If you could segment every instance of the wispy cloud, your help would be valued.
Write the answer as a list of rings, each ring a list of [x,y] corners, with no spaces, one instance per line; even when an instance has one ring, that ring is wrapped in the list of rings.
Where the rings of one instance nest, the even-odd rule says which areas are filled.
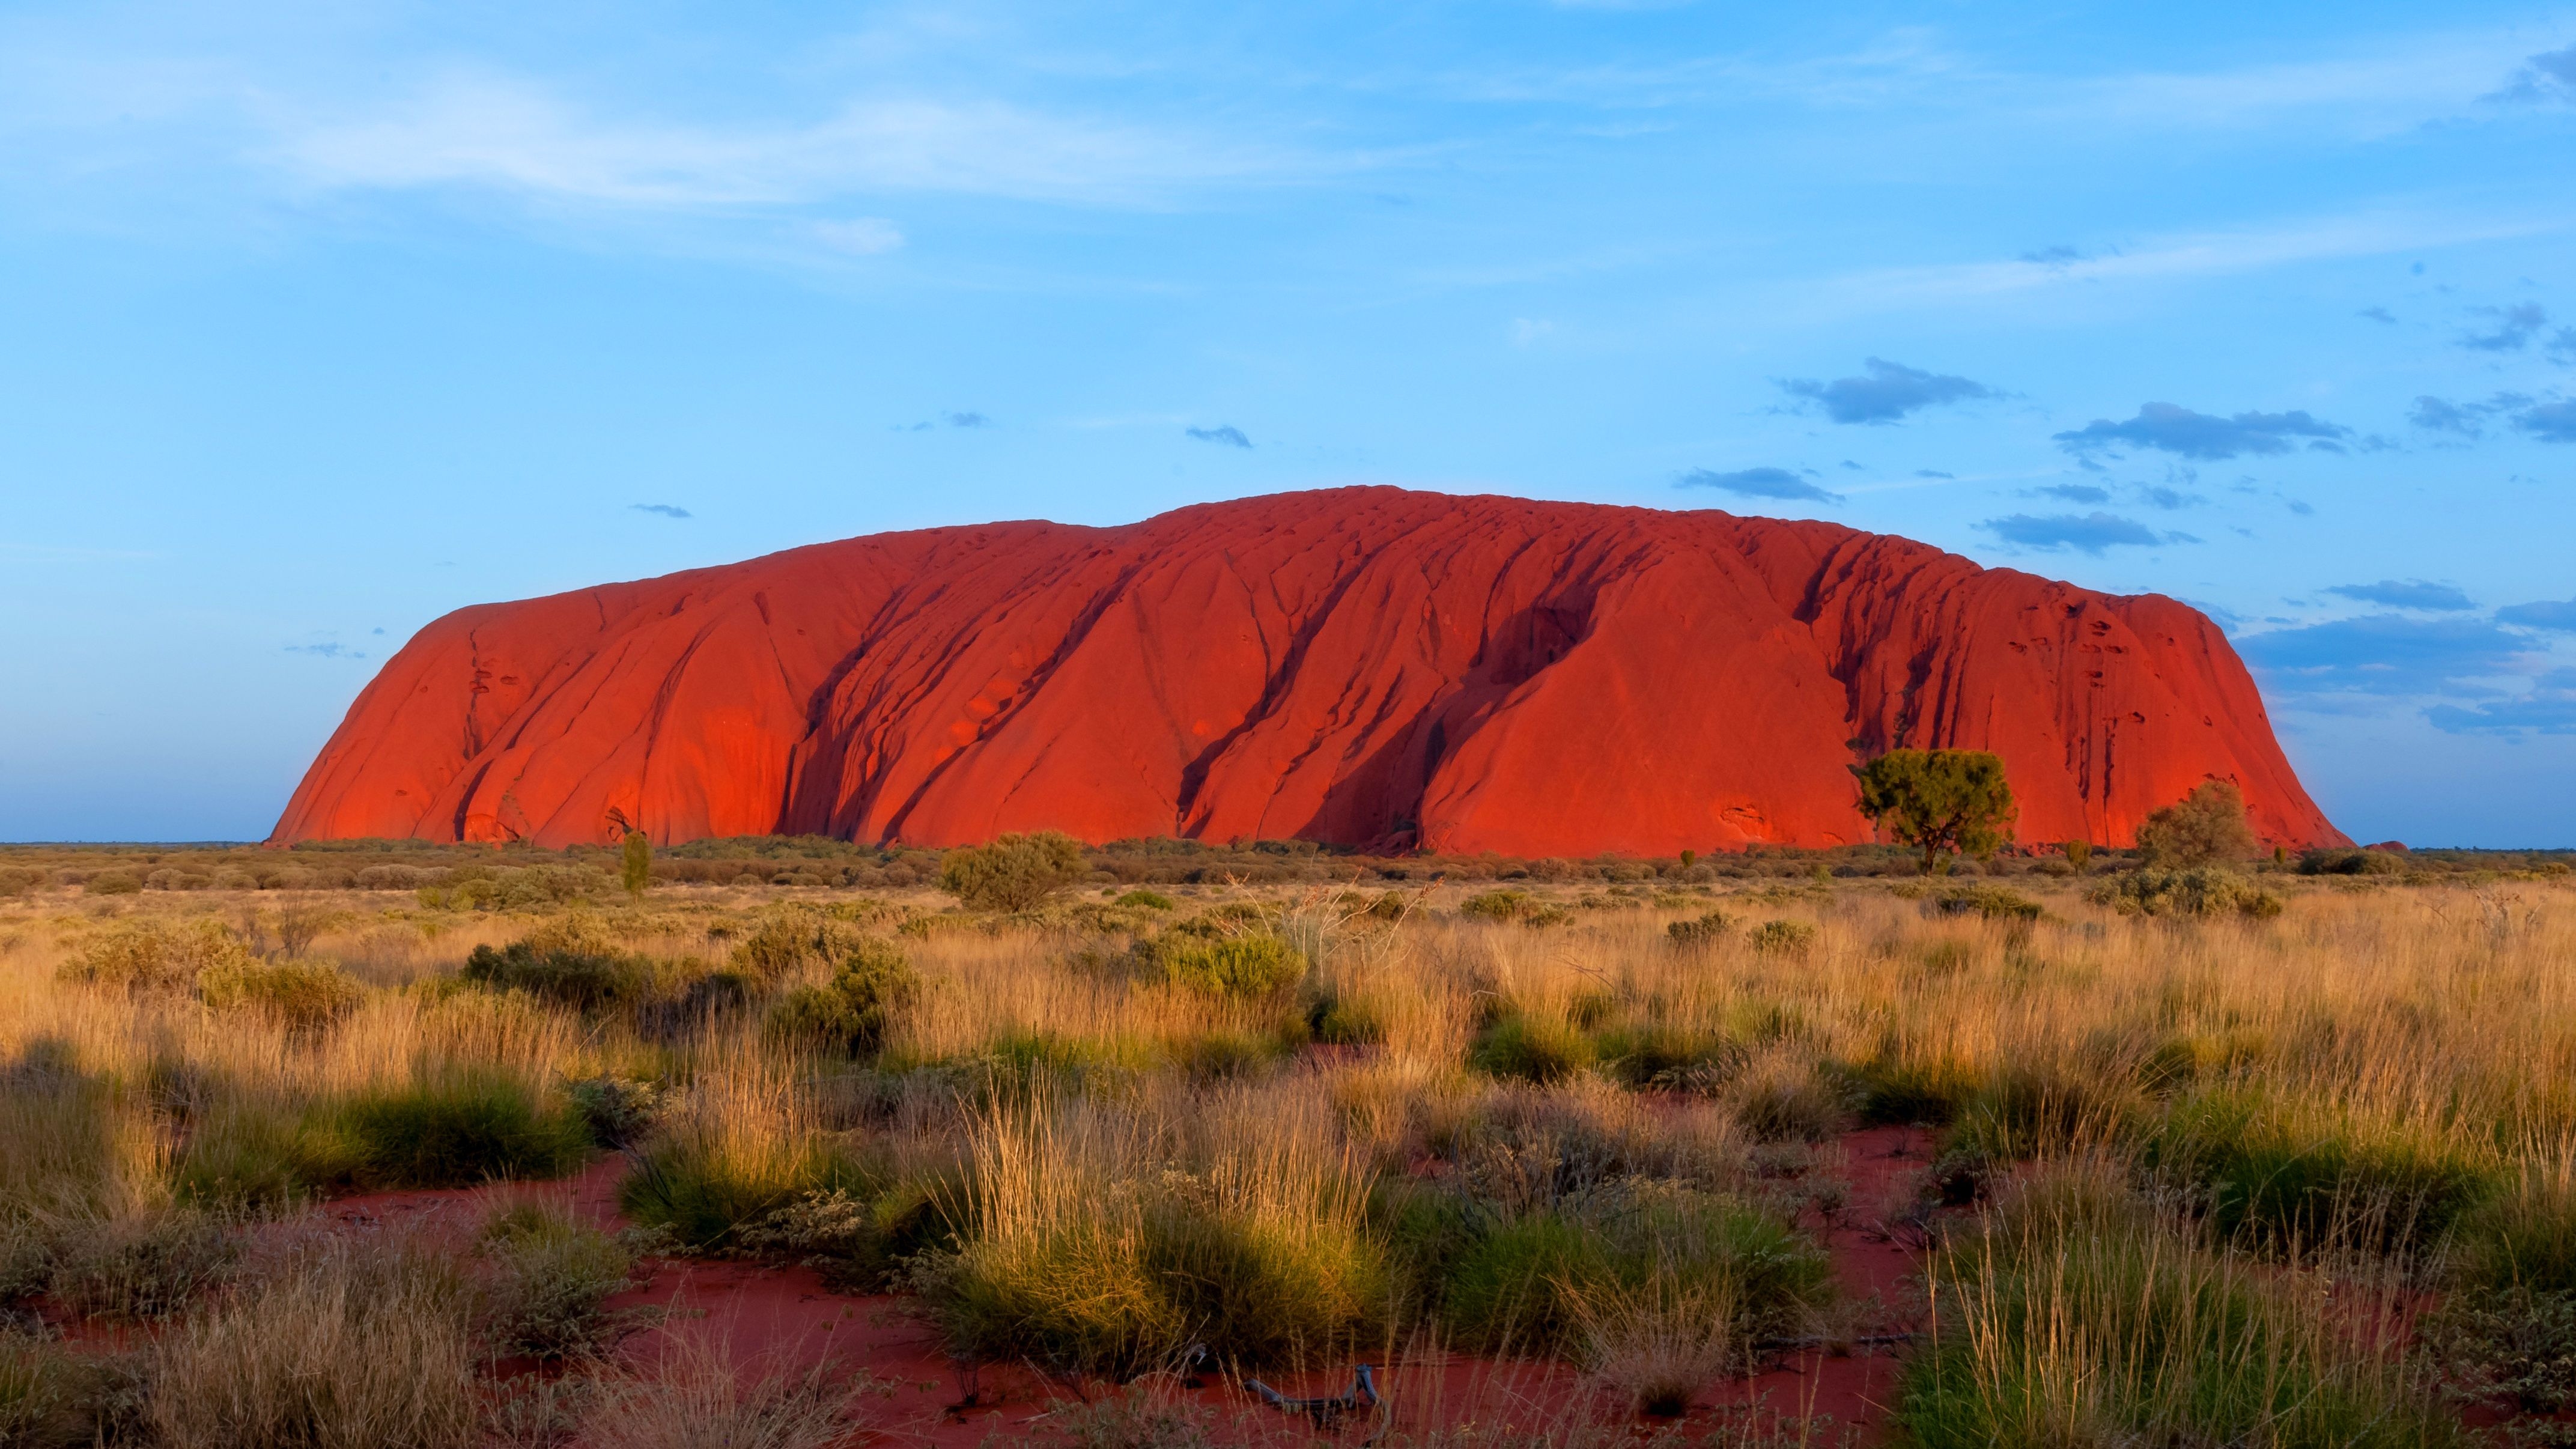
[[[1987,520],[1976,525],[2008,544],[2045,551],[2074,550],[2098,556],[2113,547],[2144,546],[2199,542],[2188,534],[2160,533],[2136,521],[2100,510],[2086,515],[2067,514],[2040,516],[2018,514]]]
[[[2231,416],[2206,415],[2171,403],[2148,402],[2128,421],[2095,420],[2082,428],[2053,435],[2065,450],[2081,455],[2106,450],[2148,448],[2202,461],[2224,460],[2244,454],[2270,455],[2288,452],[2300,438],[2329,444],[2351,435],[2351,429],[2315,418],[2302,409],[2281,413],[2242,412]]]
[[[2414,611],[2457,612],[2474,609],[2475,605],[2464,592],[2454,586],[2421,580],[2383,580],[2376,583],[2331,586],[2323,592],[2355,601]]]
[[[2127,250],[2078,259],[2008,260],[1866,270],[1831,278],[1827,294],[1847,309],[1978,299],[2086,284],[2136,283],[2251,272],[2315,261],[2395,254],[2427,248],[2554,234],[2568,229],[2568,219],[2485,219],[2375,212],[2236,231],[2185,233],[2145,241]]]
[[[2498,307],[2492,306],[2473,308],[2473,312],[2491,319],[2483,329],[2463,335],[2457,340],[2460,346],[2474,350],[2493,351],[2517,351],[2525,349],[2531,341],[2547,324],[2548,314],[2540,304],[2527,302]]]
[[[2528,640],[2484,619],[2415,619],[2398,614],[2374,614],[2250,635],[2236,641],[2240,653],[2266,676],[2266,682],[2287,692],[2404,697],[2457,692],[2464,682],[2513,673],[2532,647]]]
[[[1842,496],[1824,489],[1799,474],[1777,467],[1765,466],[1727,472],[1698,469],[1683,474],[1674,485],[1679,488],[1708,488],[1744,497],[1840,503]]]
[[[2531,55],[2502,89],[2492,94],[2488,99],[2510,103],[2540,103],[2576,101],[2576,44],[2563,49]]]
[[[2500,622],[2515,626],[2576,633],[2576,600],[2562,601],[2540,601],[2503,607],[2495,611],[2495,618]]]
[[[309,185],[330,188],[481,187],[565,201],[631,207],[713,209],[818,203],[859,190],[893,189],[1124,205],[1144,204],[1177,188],[1318,170],[1318,159],[1181,132],[1043,111],[995,100],[878,96],[856,98],[805,124],[726,125],[608,112],[577,104],[541,82],[493,71],[457,71],[435,76],[380,104],[303,109],[272,116],[268,159]]]
[[[1776,384],[1788,394],[1818,403],[1833,422],[1845,424],[1890,424],[1924,408],[1999,396],[1997,390],[1961,376],[1936,374],[1874,356],[1864,359],[1864,374],[1823,381],[1812,379],[1783,379]]]
[[[1221,425],[1213,428],[1193,426],[1184,429],[1185,435],[1195,440],[1243,449],[1251,449],[1253,445],[1246,435],[1238,428],[1231,425]]]
[[[2514,426],[2546,443],[2576,443],[2576,400],[2562,400],[2528,408],[2513,418]]]
[[[337,642],[302,643],[282,646],[283,652],[303,654],[317,657],[337,659],[364,660],[367,656]]]
[[[2576,734],[2576,669],[2556,669],[2536,678],[2530,693],[2473,706],[2439,705],[2426,711],[2426,718],[2438,728],[2451,733],[2519,734],[2526,731],[2553,735]]]
[[[627,506],[631,510],[677,520],[689,519],[693,516],[689,510],[675,505],[656,503],[634,503]]]

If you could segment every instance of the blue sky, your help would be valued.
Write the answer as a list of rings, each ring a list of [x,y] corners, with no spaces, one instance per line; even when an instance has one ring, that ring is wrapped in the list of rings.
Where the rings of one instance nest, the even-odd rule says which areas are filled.
[[[282,5],[31,4],[0,10],[0,707],[0,839],[257,837],[368,675],[417,626],[455,606],[673,570],[861,532],[1015,517],[1118,523],[1191,501],[1350,482],[1829,518],[2104,589],[2168,592],[2210,610],[2255,667],[2293,760],[2334,819],[2359,838],[2499,846],[2576,843],[2576,8],[2368,4],[2100,6],[1375,5]]]

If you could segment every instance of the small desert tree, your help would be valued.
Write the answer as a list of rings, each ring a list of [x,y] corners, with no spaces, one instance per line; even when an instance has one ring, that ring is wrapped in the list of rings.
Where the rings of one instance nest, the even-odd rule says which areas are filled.
[[[640,899],[650,886],[652,853],[649,839],[641,830],[629,830],[623,840],[621,876],[623,887],[629,895]]]
[[[1089,868],[1079,843],[1068,836],[1052,831],[1002,835],[987,846],[952,849],[942,859],[938,885],[971,910],[1014,912],[1031,910],[1060,890],[1087,877]]]
[[[2260,845],[2250,825],[2240,788],[2229,781],[2210,780],[2201,784],[2182,800],[2152,812],[2137,831],[2137,843],[2149,865],[2183,869],[2216,863],[2240,861],[2255,854]]]
[[[1980,751],[1896,749],[1853,769],[1861,784],[1860,809],[1898,842],[1922,848],[1925,872],[1930,874],[1941,851],[1954,851],[1985,859],[2010,840],[2017,811],[2000,756]]]

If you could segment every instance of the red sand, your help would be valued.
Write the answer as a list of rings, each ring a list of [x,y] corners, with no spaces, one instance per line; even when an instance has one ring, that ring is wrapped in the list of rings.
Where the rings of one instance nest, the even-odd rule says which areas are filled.
[[[1115,529],[1026,522],[869,536],[656,579],[458,611],[427,626],[383,667],[312,766],[274,830],[275,841],[373,836],[561,845],[614,840],[633,825],[663,844],[707,836],[806,833],[938,847],[1046,827],[1084,837],[1274,838],[1528,857],[1868,841],[1848,763],[1893,746],[1991,748],[2006,759],[2024,840],[2128,844],[2143,816],[2212,777],[2237,782],[2267,843],[2342,844],[2283,759],[2252,681],[2214,624],[2171,598],[2104,595],[1827,523],[1353,488],[1197,506]]]

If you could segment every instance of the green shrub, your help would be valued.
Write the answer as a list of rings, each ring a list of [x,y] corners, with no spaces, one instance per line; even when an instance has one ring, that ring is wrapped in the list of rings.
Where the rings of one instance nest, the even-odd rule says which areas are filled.
[[[620,1149],[642,1141],[660,1118],[664,1093],[656,1083],[609,1075],[572,1080],[566,1084],[566,1095],[580,1117],[593,1143],[602,1148]]]
[[[634,999],[651,978],[651,964],[643,958],[586,942],[548,941],[534,937],[497,949],[485,944],[474,948],[460,973],[463,981],[492,990],[516,990],[584,1011]]]
[[[955,1355],[971,1361],[1031,1357],[1056,1367],[1122,1378],[1171,1363],[1190,1343],[1201,1343],[1220,1363],[1293,1363],[1343,1351],[1381,1312],[1388,1282],[1382,1249],[1350,1225],[1324,1218],[1289,1223],[1232,1206],[1213,1195],[1168,1181],[1136,1186],[1144,1201],[1123,1227],[1080,1217],[1060,1219],[1035,1232],[1000,1236],[981,1231],[931,1269],[927,1294]]]
[[[2141,868],[2095,886],[2086,899],[2127,915],[2201,917],[2232,914],[2258,919],[2278,916],[2284,908],[2279,897],[2232,872],[2212,865],[2180,870]]]
[[[2252,1091],[2213,1090],[2177,1099],[2145,1139],[2143,1158],[2148,1167],[2200,1190],[2213,1228],[2229,1237],[2243,1236],[2262,1244],[2315,1248],[2340,1243],[2387,1251],[2404,1248],[2420,1251],[2440,1241],[2458,1218],[2488,1194],[2493,1183],[2483,1166],[2463,1160],[2439,1144],[2389,1128],[2367,1131],[2314,1110],[2299,1115]]]
[[[481,1251],[494,1270],[486,1287],[489,1336],[496,1354],[545,1360],[596,1356],[612,1346],[635,1322],[633,1316],[607,1310],[604,1300],[635,1282],[637,1256],[625,1242],[575,1218],[568,1203],[525,1196],[498,1206],[483,1223]]]
[[[1317,1000],[1309,1014],[1309,1029],[1316,1042],[1332,1045],[1359,1046],[1380,1044],[1385,1040],[1388,1026],[1385,1004],[1377,996],[1364,992],[1336,992]]]
[[[349,1013],[364,999],[364,989],[334,962],[318,961],[244,959],[206,968],[196,977],[200,998],[212,1009],[254,1011],[292,1029],[313,1030],[329,1025]]]
[[[2459,1396],[2533,1414],[2555,1415],[2576,1404],[2576,1293],[2514,1286],[2492,1291],[2455,1292],[2422,1319],[2417,1331],[2431,1361],[2441,1370],[2448,1386]]]
[[[1498,922],[1513,922],[1532,927],[1560,925],[1572,920],[1569,912],[1519,889],[1505,888],[1469,896],[1460,903],[1459,909],[1465,915]]]
[[[89,877],[84,890],[85,895],[107,896],[139,893],[143,888],[142,880],[133,871],[111,870]]]
[[[789,904],[766,915],[755,930],[733,948],[729,960],[737,970],[763,982],[775,981],[811,964],[831,964],[868,945],[868,938],[853,924],[802,904]]]
[[[858,941],[840,960],[827,984],[798,987],[772,1007],[766,1026],[772,1039],[800,1049],[833,1052],[856,1058],[872,1057],[882,1050],[892,1013],[916,993],[919,978],[902,952],[880,940],[869,938]]]
[[[1720,939],[1731,929],[1733,922],[1722,910],[1711,910],[1693,919],[1673,922],[1667,925],[1667,936],[1676,947],[1695,947],[1711,944]]]
[[[1577,1348],[1587,1300],[1660,1282],[1695,1293],[1701,1303],[1726,1317],[1721,1334],[1737,1344],[1782,1332],[1831,1299],[1833,1281],[1827,1256],[1776,1218],[1724,1197],[1665,1185],[1638,1183],[1502,1221],[1454,1256],[1443,1284],[1442,1318],[1457,1345],[1488,1351],[1569,1351]]]
[[[44,887],[50,881],[50,873],[39,869],[8,867],[0,869],[0,899],[30,894]]]
[[[141,1390],[124,1360],[75,1350],[50,1335],[0,1326],[0,1444],[13,1449],[78,1449],[135,1441],[132,1421]]]
[[[202,972],[218,969],[237,969],[256,964],[256,959],[231,931],[215,920],[201,918],[182,923],[141,920],[121,922],[84,943],[59,971],[64,980],[137,990],[186,990],[195,986]]]
[[[843,1291],[873,1293],[900,1287],[914,1257],[925,1252],[955,1252],[963,1240],[974,1199],[974,1185],[961,1167],[930,1174],[898,1177],[873,1197],[841,1187],[808,1190],[743,1229],[734,1239],[742,1251],[758,1257],[788,1259],[817,1270],[829,1285]]]
[[[2145,863],[2151,867],[2184,869],[2246,859],[2261,848],[2249,821],[2241,790],[2230,781],[2208,780],[2195,787],[2184,799],[2151,812],[2136,832],[2136,842]]]
[[[953,895],[969,910],[1009,913],[1033,910],[1060,890],[1086,877],[1090,871],[1079,842],[1055,831],[1026,834],[1004,834],[986,846],[955,849],[942,856],[938,888]]]
[[[1803,957],[1811,951],[1818,937],[1818,928],[1806,922],[1783,919],[1776,919],[1765,923],[1751,934],[1750,943],[1756,952],[1789,957]]]
[[[1940,1326],[1918,1344],[1905,1370],[1894,1417],[1907,1442],[1929,1449],[2041,1449],[2105,1444],[2325,1446],[2353,1449],[2414,1449],[2460,1442],[2458,1427],[2419,1391],[2415,1379],[2299,1285],[2251,1270],[2147,1212],[2109,1175],[2050,1168],[2024,1180],[2004,1207],[1954,1239],[1928,1266]]]
[[[344,1147],[347,1178],[369,1189],[462,1187],[493,1180],[550,1178],[576,1170],[588,1156],[591,1135],[576,1110],[543,1102],[537,1092],[514,1078],[476,1070],[364,1093],[341,1104],[329,1116],[331,1134]]]
[[[1134,889],[1117,896],[1113,904],[1121,908],[1168,912],[1175,909],[1176,904],[1171,897],[1149,889]]]
[[[159,1212],[79,1226],[59,1236],[54,1246],[48,1290],[60,1305],[83,1316],[125,1320],[157,1319],[175,1313],[232,1278],[240,1248],[222,1224],[198,1213],[181,1210]]]
[[[1988,885],[1944,890],[1932,898],[1931,907],[1940,914],[1949,915],[1975,914],[1987,919],[2024,922],[2038,921],[2044,913],[2039,903],[2005,887]]]
[[[1295,984],[1304,976],[1307,964],[1302,953],[1285,938],[1267,931],[1212,939],[1175,932],[1158,937],[1143,954],[1171,984],[1213,995],[1248,997],[1268,996]]]
[[[1595,1044],[1560,1018],[1513,1013],[1496,1021],[1479,1036],[1469,1054],[1469,1066],[1492,1076],[1548,1084],[1563,1081],[1583,1071],[1594,1061]]]
[[[2478,1294],[2520,1288],[2546,1294],[2576,1294],[2576,1160],[2564,1155],[2541,1161],[2527,1162],[2499,1189],[2462,1217],[2453,1249],[2453,1278],[2458,1287]]]
[[[878,1183],[874,1175],[832,1143],[818,1139],[802,1141],[780,1154],[755,1156],[726,1152],[722,1147],[691,1136],[667,1137],[642,1153],[619,1187],[620,1210],[642,1227],[668,1229],[687,1252],[719,1252],[737,1246],[743,1233],[808,1194],[844,1191],[872,1199]]]
[[[1657,1023],[1644,1026],[1614,1026],[1600,1033],[1596,1040],[1603,1067],[1611,1077],[1632,1088],[1707,1091],[1723,1083],[1743,1061],[1744,1050],[1721,1033]]]
[[[2362,876],[2403,874],[2407,868],[2407,862],[2394,852],[2353,848],[2315,848],[2303,852],[2297,866],[2299,874],[2312,876],[2323,875]]]

